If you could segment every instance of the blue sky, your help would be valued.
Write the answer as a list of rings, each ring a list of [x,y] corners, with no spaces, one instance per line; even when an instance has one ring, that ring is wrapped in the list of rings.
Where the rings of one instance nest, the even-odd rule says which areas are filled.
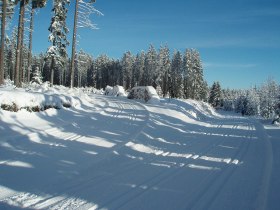
[[[210,86],[215,81],[220,81],[223,88],[248,88],[254,85],[259,85],[267,79],[272,77],[280,83],[280,0],[274,0],[188,0],[143,0],[139,1],[117,0],[96,0],[95,7],[104,13],[104,16],[92,16],[93,21],[98,24],[99,30],[79,29],[80,39],[78,47],[83,49],[95,57],[103,53],[114,58],[120,58],[124,52],[130,50],[135,54],[143,50],[147,50],[151,43],[157,48],[167,43],[172,53],[175,49],[183,51],[187,48],[197,48],[200,52],[204,67],[205,78]],[[51,13],[50,13],[52,1],[48,1],[48,6],[40,10],[35,20],[34,53],[45,52],[49,44],[47,40]],[[74,1],[71,0],[68,21],[69,29],[72,25],[73,17]],[[71,41],[72,35],[70,30],[69,40]]]

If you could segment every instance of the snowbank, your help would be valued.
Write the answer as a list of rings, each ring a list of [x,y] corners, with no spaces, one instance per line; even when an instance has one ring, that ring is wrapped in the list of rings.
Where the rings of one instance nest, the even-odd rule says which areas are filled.
[[[158,104],[160,102],[160,98],[157,93],[155,89],[151,86],[140,86],[132,88],[128,96],[128,99],[135,99],[144,101],[150,103],[154,104]]]
[[[4,110],[16,112],[22,109],[25,109],[31,112],[36,112],[45,110],[49,108],[53,108],[60,109],[64,107],[68,108],[74,106],[74,107],[80,105],[80,101],[78,98],[83,98],[83,92],[77,89],[70,89],[62,86],[58,86],[50,87],[48,83],[45,83],[41,85],[35,84],[29,85],[24,88],[16,88],[11,85],[5,85],[0,87],[0,107]]]
[[[124,86],[118,86],[118,85],[113,87],[109,86],[106,86],[105,91],[104,95],[105,93],[105,95],[114,96],[121,96],[126,97],[127,95],[123,87]]]

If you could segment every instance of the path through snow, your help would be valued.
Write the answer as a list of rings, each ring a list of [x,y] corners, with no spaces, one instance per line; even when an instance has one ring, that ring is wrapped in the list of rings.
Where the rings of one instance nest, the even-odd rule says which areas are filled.
[[[256,121],[241,117],[221,116],[204,113],[194,104],[190,103],[184,105],[182,101],[167,101],[158,105],[145,105],[129,100],[112,97],[92,96],[92,101],[76,109],[49,110],[39,113],[30,113],[22,111],[18,113],[0,111],[1,120],[0,125],[1,136],[0,145],[0,209],[168,209],[266,209],[266,207],[280,207],[280,203],[273,193],[277,191],[271,183],[276,180],[279,170],[275,169],[276,165],[273,154],[277,154],[279,159],[279,151],[271,147],[271,143],[279,148],[277,131],[273,138],[265,132],[263,126]]]

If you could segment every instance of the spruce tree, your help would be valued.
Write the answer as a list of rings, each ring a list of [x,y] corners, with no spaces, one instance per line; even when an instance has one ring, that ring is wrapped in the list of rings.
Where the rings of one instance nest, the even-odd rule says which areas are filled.
[[[68,9],[65,7],[70,4],[70,0],[54,0],[54,6],[52,10],[54,14],[54,15],[51,20],[51,25],[50,23],[49,31],[51,32],[49,36],[49,40],[52,44],[53,45],[48,48],[47,54],[47,58],[50,59],[51,64],[50,67],[50,83],[53,84],[54,82],[54,78],[55,70],[62,67],[66,62],[67,60],[67,53],[66,48],[69,43],[67,40],[67,36],[66,36],[69,31],[66,25],[66,21]],[[61,72],[57,72],[58,76]]]
[[[182,59],[181,54],[179,51],[175,51],[171,62],[170,79],[171,85],[170,83],[171,88],[170,93],[171,91],[171,98],[181,98],[183,93],[183,78],[182,63]]]
[[[163,97],[164,97],[168,94],[169,90],[169,86],[170,86],[169,82],[170,66],[170,57],[169,48],[166,46],[162,47],[161,47],[159,51],[157,69],[158,67],[158,80],[157,82],[161,87]]]
[[[221,107],[222,103],[222,96],[221,87],[219,83],[220,82],[214,82],[211,88],[209,98],[209,103],[215,108]]]

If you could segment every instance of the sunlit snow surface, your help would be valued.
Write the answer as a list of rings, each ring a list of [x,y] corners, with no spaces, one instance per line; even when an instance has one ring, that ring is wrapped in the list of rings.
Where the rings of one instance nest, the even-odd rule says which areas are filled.
[[[50,102],[54,97],[57,104],[67,102],[71,104],[72,108],[50,109],[37,113],[31,113],[23,109],[17,113],[0,110],[0,209],[171,209],[280,209],[279,192],[280,132],[279,127],[270,125],[264,126],[254,119],[245,118],[231,114],[226,115],[217,113],[207,104],[190,100],[175,100],[163,99],[158,104],[145,104],[124,98],[91,94],[87,95],[78,89],[39,87],[26,91],[22,89],[17,90],[10,87],[1,87],[0,92],[0,102],[14,101],[23,107],[32,104]]]

